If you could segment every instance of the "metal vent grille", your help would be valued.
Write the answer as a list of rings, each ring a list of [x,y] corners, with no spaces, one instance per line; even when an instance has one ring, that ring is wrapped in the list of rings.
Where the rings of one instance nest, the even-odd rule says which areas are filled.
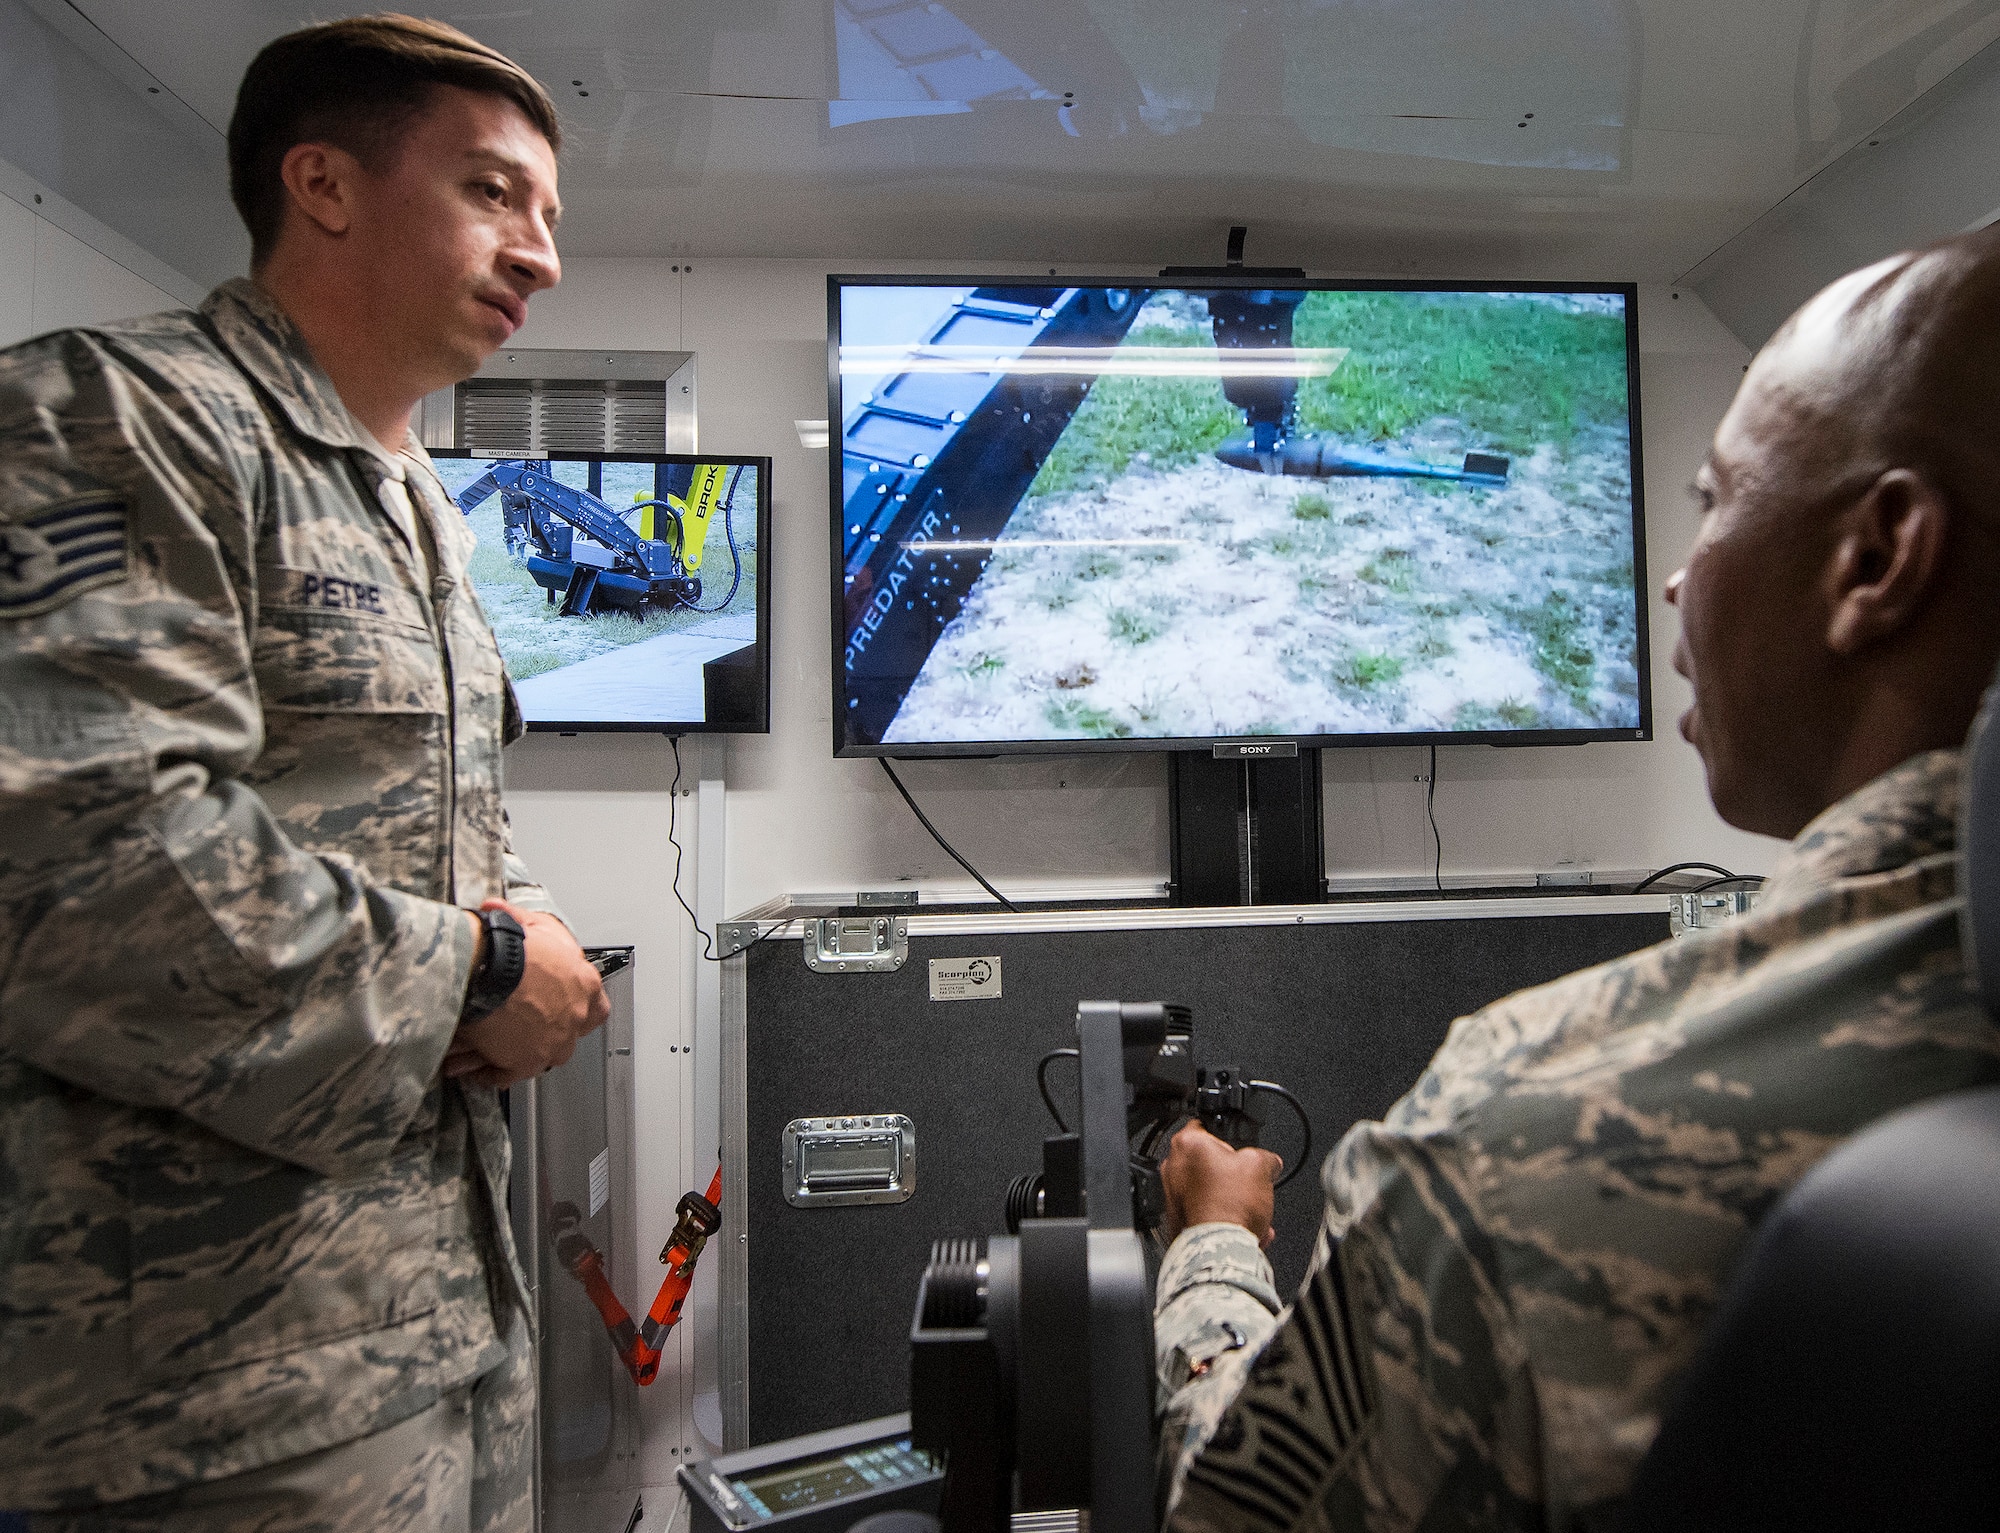
[[[666,386],[665,382],[631,383],[611,383],[607,428],[607,447],[615,451],[662,452],[666,444]]]
[[[660,452],[666,448],[666,384],[662,381],[473,379],[457,388],[457,445],[476,453],[529,455],[556,452]]]

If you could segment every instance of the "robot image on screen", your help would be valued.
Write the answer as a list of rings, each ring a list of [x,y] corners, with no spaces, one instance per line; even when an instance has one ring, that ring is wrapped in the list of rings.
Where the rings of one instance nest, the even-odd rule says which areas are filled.
[[[1121,288],[932,285],[912,279],[835,278],[840,433],[837,750],[856,753],[941,754],[982,745],[1047,749],[1282,736],[1326,742],[1488,737],[1540,744],[1649,733],[1629,287],[1521,291],[1400,284]]]
[[[437,473],[478,541],[470,566],[475,590],[492,624],[531,729],[764,729],[768,718],[765,633],[759,562],[768,516],[768,460],[627,454],[497,457],[441,452],[433,456]]]

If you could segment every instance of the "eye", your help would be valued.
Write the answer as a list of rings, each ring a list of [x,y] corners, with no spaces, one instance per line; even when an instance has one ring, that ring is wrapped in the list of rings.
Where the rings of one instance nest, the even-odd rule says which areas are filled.
[[[1697,511],[1704,514],[1714,509],[1715,499],[1713,489],[1697,480],[1687,486],[1687,494],[1697,507]]]
[[[483,180],[475,184],[479,194],[495,204],[504,204],[507,199],[507,190],[504,184],[496,180]]]

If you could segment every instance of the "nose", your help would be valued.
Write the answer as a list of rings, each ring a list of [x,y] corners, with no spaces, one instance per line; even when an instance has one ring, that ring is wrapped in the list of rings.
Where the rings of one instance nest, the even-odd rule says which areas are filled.
[[[1677,607],[1680,591],[1685,578],[1685,568],[1681,568],[1672,573],[1665,582],[1663,593],[1668,604]]]
[[[557,285],[561,276],[561,266],[552,233],[545,222],[538,218],[531,222],[529,229],[508,253],[507,264],[525,296]]]

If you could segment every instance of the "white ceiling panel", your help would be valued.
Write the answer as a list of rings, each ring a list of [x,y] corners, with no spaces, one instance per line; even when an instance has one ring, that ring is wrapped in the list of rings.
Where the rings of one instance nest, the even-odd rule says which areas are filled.
[[[843,260],[1004,258],[1029,263],[1211,261],[1230,222],[1252,225],[1250,260],[1332,269],[1669,278],[1693,265],[2000,36],[2000,0],[1081,0],[698,0],[490,0],[440,14],[519,59],[553,90],[566,120],[564,249],[571,254],[811,255]],[[70,0],[107,38],[219,132],[244,65],[267,40],[327,12],[298,0]]]

